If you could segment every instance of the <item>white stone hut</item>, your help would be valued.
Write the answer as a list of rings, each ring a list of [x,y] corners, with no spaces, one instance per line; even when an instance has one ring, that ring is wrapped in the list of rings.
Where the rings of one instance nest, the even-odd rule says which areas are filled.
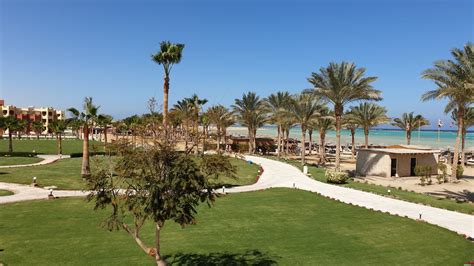
[[[375,148],[361,149],[358,151],[356,165],[356,174],[362,176],[400,177],[415,176],[415,167],[419,165],[432,167],[432,175],[437,174],[437,164],[440,151],[424,147],[409,145],[395,145],[382,148]]]

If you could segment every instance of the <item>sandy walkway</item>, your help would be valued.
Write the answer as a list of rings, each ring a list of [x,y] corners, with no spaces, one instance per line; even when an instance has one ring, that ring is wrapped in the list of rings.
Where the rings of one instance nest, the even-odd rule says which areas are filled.
[[[37,163],[20,165],[10,165],[0,166],[0,170],[2,168],[11,168],[26,167],[44,165],[49,164],[54,162],[60,159],[69,158],[71,157],[68,155],[39,155],[36,157],[40,158],[44,159],[43,160]]]

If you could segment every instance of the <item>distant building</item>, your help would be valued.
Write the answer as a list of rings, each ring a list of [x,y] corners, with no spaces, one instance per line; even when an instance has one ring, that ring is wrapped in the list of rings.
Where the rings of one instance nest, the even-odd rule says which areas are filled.
[[[382,148],[375,148],[361,149],[358,151],[356,165],[356,174],[363,176],[401,177],[415,176],[415,168],[417,165],[424,166],[431,166],[433,175],[438,173],[437,167],[438,159],[440,151],[417,146],[403,145],[395,145]]]
[[[28,127],[26,133],[32,131],[31,124],[34,121],[41,121],[46,129],[42,132],[45,134],[49,132],[49,125],[52,121],[65,119],[65,115],[64,111],[58,110],[51,107],[41,107],[37,108],[32,106],[24,108],[18,107],[11,105],[5,105],[4,100],[0,100],[0,109],[1,107],[0,117],[14,116],[18,119],[28,121]]]

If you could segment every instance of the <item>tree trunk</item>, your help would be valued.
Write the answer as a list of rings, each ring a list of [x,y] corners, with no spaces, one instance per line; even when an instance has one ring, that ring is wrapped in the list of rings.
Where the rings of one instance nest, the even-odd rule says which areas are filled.
[[[248,145],[248,151],[250,155],[252,151],[252,146],[251,148],[252,144],[252,132],[251,128],[248,128],[248,136],[249,140]]]
[[[58,134],[58,154],[61,155],[62,153],[62,136],[61,132],[59,133]]]
[[[342,110],[338,110],[336,110],[336,153],[335,167],[336,171],[339,171],[340,167],[340,158],[341,140],[341,118]],[[338,111],[339,111],[341,112],[339,113]]]
[[[160,240],[160,233],[163,226],[163,225],[157,222],[155,224],[155,232],[156,250],[155,259],[158,266],[166,265],[166,261],[161,257],[160,249],[161,245]]]
[[[37,140],[41,139],[40,138],[40,134],[37,134]]]
[[[255,153],[256,149],[256,135],[257,129],[254,129],[253,134],[253,153]]]
[[[325,134],[324,132],[320,132],[319,141],[319,148],[320,164],[323,165],[324,165],[326,161],[325,154]]]
[[[355,155],[355,129],[351,129],[351,142],[352,146],[351,149],[352,159],[354,159]]]
[[[84,125],[83,131],[84,135],[83,146],[83,152],[82,163],[81,174],[82,178],[86,178],[90,177],[90,173],[89,156],[89,130],[88,125]]]
[[[166,75],[164,79],[164,83],[163,90],[164,88],[163,101],[163,125],[165,133],[165,137],[167,135],[168,117],[168,106],[169,88],[169,76]]]
[[[12,136],[11,129],[8,129],[9,133],[8,132],[9,138],[9,153],[12,153],[13,151]]]
[[[286,155],[290,154],[289,153],[289,129],[287,129],[286,132]]]
[[[456,180],[457,178],[456,176],[458,163],[459,161],[459,151],[462,134],[464,123],[463,122],[464,110],[460,108],[458,110],[458,131],[455,144],[454,150],[454,154],[451,172],[451,179],[450,181]]]
[[[462,132],[461,147],[461,161],[463,166],[464,166],[466,162],[465,157],[465,142],[466,132],[466,128],[464,127]]]
[[[407,145],[410,145],[411,141],[411,132],[412,131],[408,130],[406,132]]]
[[[309,155],[313,154],[312,153],[313,143],[313,136],[312,138],[313,133],[313,129],[309,129],[311,130],[308,130],[309,138],[309,148],[308,146],[309,151]]]
[[[278,125],[277,132],[277,157],[280,158],[281,144],[281,127],[282,126]]]
[[[107,126],[104,126],[104,152],[108,151],[107,150]]]
[[[306,138],[305,138],[306,133],[306,129],[303,128],[301,129],[302,133],[302,141],[301,158],[301,164],[305,165],[305,142]]]
[[[221,130],[219,126],[216,126],[217,132],[217,142],[216,151],[220,152],[218,151],[220,151],[221,135]]]
[[[369,138],[368,140],[369,135],[369,131],[368,128],[364,128],[365,142],[365,147],[367,150],[369,143]]]

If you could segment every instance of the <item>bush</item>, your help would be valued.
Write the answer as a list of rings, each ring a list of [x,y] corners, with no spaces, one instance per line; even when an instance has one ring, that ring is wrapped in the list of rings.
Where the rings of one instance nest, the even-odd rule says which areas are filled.
[[[447,170],[447,166],[442,162],[438,162],[438,164],[437,166],[439,171],[441,171],[441,174],[438,174],[437,177],[438,183],[440,184],[444,182],[448,182]]]
[[[458,165],[456,171],[456,178],[458,179],[463,177],[464,169],[462,165]]]
[[[89,156],[106,155],[116,155],[113,153],[109,152],[105,153],[107,152],[89,152]],[[70,156],[71,158],[75,158],[82,157],[83,155],[83,153],[71,153]]]
[[[326,176],[327,183],[338,184],[343,184],[347,183],[348,179],[349,179],[347,174],[344,172],[339,172],[334,170],[328,169],[327,169],[325,173],[325,178]]]
[[[415,167],[415,174],[418,176],[420,176],[420,183],[423,187],[425,185],[425,181],[428,185],[431,185],[432,183],[431,176],[432,168],[431,166],[427,166],[419,165]]]

